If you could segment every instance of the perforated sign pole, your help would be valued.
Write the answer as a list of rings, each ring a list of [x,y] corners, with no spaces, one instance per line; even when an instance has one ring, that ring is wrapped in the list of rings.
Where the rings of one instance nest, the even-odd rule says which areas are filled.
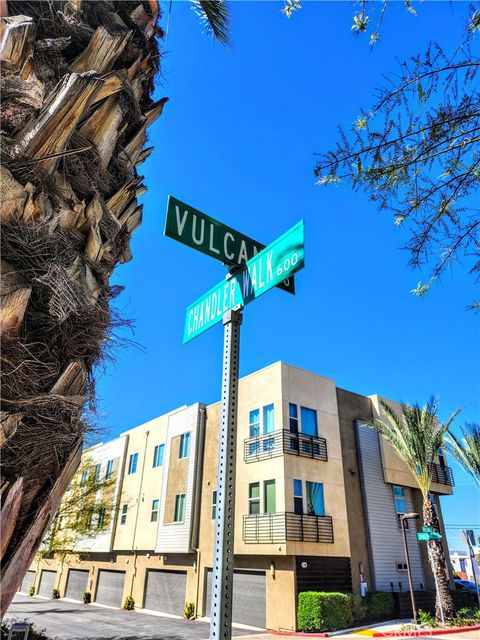
[[[240,327],[243,319],[240,311],[232,310],[223,315],[224,333],[221,415],[217,485],[217,497],[211,603],[210,640],[231,640],[233,592],[234,543],[235,490],[236,446]]]

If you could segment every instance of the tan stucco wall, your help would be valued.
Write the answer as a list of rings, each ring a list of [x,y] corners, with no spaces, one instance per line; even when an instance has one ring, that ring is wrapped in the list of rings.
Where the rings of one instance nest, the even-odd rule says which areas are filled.
[[[187,487],[188,463],[188,458],[179,459],[179,449],[181,436],[172,437],[171,445],[170,458],[168,466],[168,476],[165,506],[165,512],[164,523],[170,523],[174,522],[174,518],[175,498],[177,494],[186,493]]]
[[[368,421],[371,417],[370,399],[341,389],[337,389],[337,396],[343,456],[343,471],[346,497],[347,501],[348,526],[350,542],[351,556],[352,584],[355,593],[359,593],[360,587],[360,562],[363,569],[363,577],[371,588],[371,572],[368,547],[368,540],[365,525],[365,517],[363,506],[355,431],[355,420]]]

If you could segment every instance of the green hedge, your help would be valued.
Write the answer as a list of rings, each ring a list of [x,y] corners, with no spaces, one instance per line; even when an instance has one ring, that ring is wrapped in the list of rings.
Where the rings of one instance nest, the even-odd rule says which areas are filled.
[[[298,597],[298,610],[297,615],[299,631],[312,631],[335,630],[347,628],[353,621],[353,619],[350,596],[348,594],[331,592],[301,592]]]
[[[394,611],[394,598],[392,593],[388,592],[377,592],[373,591],[368,593],[366,598],[367,602],[367,607],[369,618],[376,619],[386,618],[392,616]]]

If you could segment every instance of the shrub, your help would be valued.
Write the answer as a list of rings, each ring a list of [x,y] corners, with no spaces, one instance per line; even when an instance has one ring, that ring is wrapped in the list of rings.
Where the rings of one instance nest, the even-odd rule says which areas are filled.
[[[393,613],[394,609],[394,599],[392,594],[388,592],[378,592],[372,591],[367,594],[367,603],[368,615],[373,619],[378,619],[390,617]]]
[[[91,592],[87,591],[84,591],[83,594],[83,603],[86,604],[90,604],[91,602]]]
[[[361,622],[367,617],[368,613],[367,603],[366,599],[361,596],[353,593],[350,597],[352,613],[355,622]]]
[[[35,589],[34,585],[32,585],[29,590],[29,596],[34,596],[35,594]]]
[[[195,611],[195,607],[193,602],[187,602],[189,601],[185,602],[184,611],[184,618],[189,619],[193,619],[194,617]]]
[[[435,622],[433,616],[429,613],[419,608],[418,612],[418,616],[421,624],[423,625],[430,626],[434,626]]]
[[[353,622],[353,617],[351,605],[351,598],[349,594],[331,592],[304,592],[299,594],[298,599],[298,626],[300,631],[311,631],[334,630],[346,628]]]
[[[52,599],[59,599],[60,597],[60,591],[58,589],[54,588],[52,591]]]
[[[135,606],[135,602],[133,597],[129,594],[125,599],[124,603],[122,608],[126,610],[134,610]]]

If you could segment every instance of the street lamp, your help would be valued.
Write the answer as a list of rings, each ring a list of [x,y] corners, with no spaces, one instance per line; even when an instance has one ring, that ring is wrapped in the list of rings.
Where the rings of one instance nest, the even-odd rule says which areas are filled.
[[[417,619],[417,615],[413,585],[409,555],[407,541],[405,525],[405,521],[412,519],[412,520],[419,519],[419,514],[415,513],[408,513],[406,514],[401,514],[400,517],[403,539],[406,561],[411,600],[413,614],[413,618],[412,622],[415,626],[418,622]]]

